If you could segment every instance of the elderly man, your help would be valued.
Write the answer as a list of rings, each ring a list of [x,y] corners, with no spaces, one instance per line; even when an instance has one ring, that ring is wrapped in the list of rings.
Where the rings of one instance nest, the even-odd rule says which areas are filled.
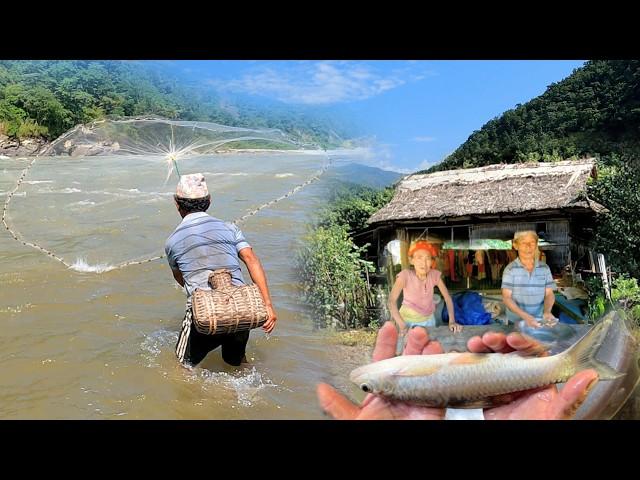
[[[238,227],[233,224],[224,222],[205,213],[210,205],[210,197],[204,176],[200,173],[181,176],[174,199],[182,221],[168,238],[165,247],[166,256],[176,281],[185,288],[187,295],[186,311],[176,348],[176,353],[180,362],[193,366],[201,362],[209,352],[221,345],[222,357],[226,363],[237,366],[246,361],[245,351],[250,331],[246,331],[228,334],[205,335],[192,328],[192,296],[196,288],[209,289],[208,280],[209,274],[217,269],[224,268],[230,270],[233,285],[241,285],[245,283],[243,278],[239,260],[245,263],[252,280],[258,287],[267,309],[268,319],[262,327],[268,334],[274,329],[277,317],[272,304],[265,274],[260,261]]]
[[[514,234],[513,247],[518,251],[518,257],[505,268],[502,279],[502,297],[507,310],[507,318],[513,322],[524,320],[528,326],[536,328],[542,325],[537,319],[541,319],[546,323],[555,323],[557,319],[550,313],[555,301],[554,291],[556,286],[548,266],[535,258],[538,250],[538,235],[533,231],[521,231]]]

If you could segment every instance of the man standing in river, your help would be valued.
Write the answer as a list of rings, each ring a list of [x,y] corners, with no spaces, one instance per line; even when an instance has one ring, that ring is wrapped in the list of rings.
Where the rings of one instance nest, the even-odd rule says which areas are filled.
[[[265,273],[260,261],[238,227],[210,216],[206,212],[210,205],[211,199],[204,176],[200,173],[189,175],[182,175],[174,197],[175,203],[182,221],[167,240],[165,247],[166,256],[175,280],[184,287],[187,294],[186,312],[176,347],[176,354],[180,362],[193,366],[201,362],[209,352],[221,345],[222,357],[227,364],[237,366],[246,361],[245,352],[250,330],[229,334],[204,335],[192,327],[192,296],[196,288],[209,290],[208,277],[214,270],[225,268],[231,272],[232,284],[241,285],[245,284],[241,270],[239,260],[244,262],[254,283],[258,286],[267,310],[268,318],[262,328],[269,334],[274,329],[277,317],[272,304]]]

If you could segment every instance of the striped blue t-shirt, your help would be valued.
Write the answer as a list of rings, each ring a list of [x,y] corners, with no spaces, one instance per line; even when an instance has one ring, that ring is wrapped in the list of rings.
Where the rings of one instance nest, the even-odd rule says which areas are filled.
[[[190,303],[191,297],[196,288],[209,289],[208,276],[213,270],[225,268],[231,271],[233,285],[244,285],[238,252],[242,249],[250,246],[245,239],[241,231],[236,225],[224,222],[211,216],[204,212],[195,212],[185,216],[182,221],[166,241],[165,250],[168,262],[172,269],[180,270],[183,276],[188,297],[187,303]]]
[[[542,318],[544,305],[545,289],[550,288],[556,291],[556,285],[554,281],[548,265],[537,260],[534,269],[530,274],[522,264],[518,258],[505,267],[502,278],[502,284],[501,288],[511,290],[512,292],[512,298],[518,307],[536,318]],[[521,319],[517,315],[507,308],[507,318],[514,323]]]

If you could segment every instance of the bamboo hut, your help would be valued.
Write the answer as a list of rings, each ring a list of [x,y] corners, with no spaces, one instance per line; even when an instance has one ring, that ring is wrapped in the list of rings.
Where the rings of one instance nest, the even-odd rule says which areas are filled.
[[[482,167],[407,176],[399,182],[391,202],[371,216],[368,221],[371,228],[362,234],[372,246],[369,259],[377,262],[379,279],[392,283],[395,273],[409,265],[406,253],[410,241],[427,238],[441,248],[436,267],[442,271],[448,288],[453,291],[472,289],[495,295],[499,295],[502,269],[517,255],[509,243],[516,231],[535,230],[540,236],[540,258],[549,265],[559,285],[568,287],[581,280],[581,272],[596,272],[598,267],[593,254],[588,248],[597,214],[606,212],[605,208],[588,197],[586,188],[589,180],[597,175],[594,158],[546,163],[499,164]],[[401,265],[395,265],[389,252],[394,246]]]

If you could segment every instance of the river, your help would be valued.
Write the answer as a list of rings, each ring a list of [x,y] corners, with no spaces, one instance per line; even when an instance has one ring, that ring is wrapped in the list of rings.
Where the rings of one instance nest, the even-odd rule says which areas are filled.
[[[337,367],[324,333],[314,330],[312,319],[299,297],[292,259],[311,214],[324,204],[331,170],[293,195],[251,216],[240,226],[264,265],[279,320],[273,335],[267,337],[261,329],[252,331],[247,350],[250,366],[238,368],[224,364],[218,348],[198,366],[190,371],[177,363],[173,350],[183,313],[185,294],[173,279],[165,259],[96,273],[124,262],[148,258],[163,253],[164,242],[180,220],[171,197],[177,180],[175,174],[165,183],[167,169],[161,157],[44,157],[37,160],[11,202],[6,220],[21,237],[48,250],[76,267],[71,269],[47,255],[13,239],[4,228],[0,232],[0,419],[325,419],[318,406],[314,386],[321,381],[344,385],[344,373]],[[271,153],[234,153],[182,159],[180,173],[204,172],[212,197],[211,215],[232,221],[311,178],[328,160],[322,155]],[[29,159],[0,159],[0,200],[3,204]]]

